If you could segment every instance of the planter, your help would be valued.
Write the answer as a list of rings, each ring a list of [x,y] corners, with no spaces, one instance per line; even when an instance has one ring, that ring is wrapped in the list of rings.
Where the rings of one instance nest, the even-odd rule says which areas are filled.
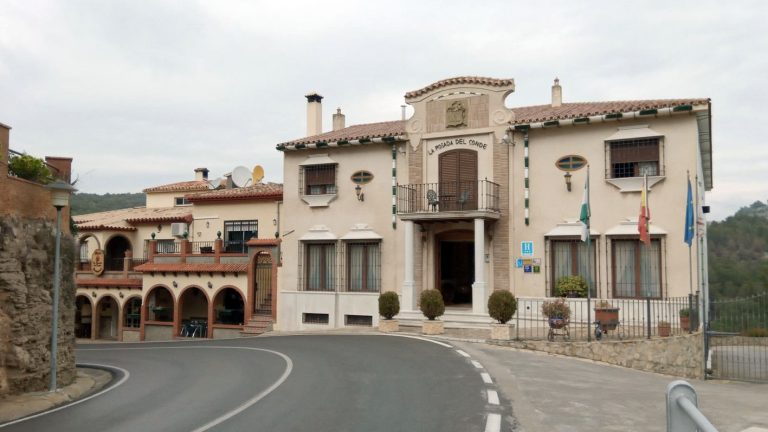
[[[670,336],[671,332],[671,324],[666,322],[659,322],[657,326],[658,333],[660,337],[666,337]]]
[[[512,329],[514,328],[514,324],[501,324],[495,323],[491,325],[491,340],[511,340]]]
[[[379,322],[379,331],[387,333],[392,332],[399,332],[399,321],[394,319],[386,320],[388,319],[381,319]]]
[[[688,316],[680,316],[680,326],[682,330],[682,331],[687,332],[690,330],[690,317]]]
[[[600,322],[603,332],[616,329],[618,325],[619,321],[619,308],[594,308],[595,316],[595,320]]]
[[[558,318],[554,317],[556,318],[549,318],[548,321],[550,328],[555,329],[561,329],[566,326],[568,325],[568,320],[562,318]]]
[[[422,333],[426,335],[438,335],[444,333],[444,324],[442,321],[432,320],[424,320],[422,327]]]

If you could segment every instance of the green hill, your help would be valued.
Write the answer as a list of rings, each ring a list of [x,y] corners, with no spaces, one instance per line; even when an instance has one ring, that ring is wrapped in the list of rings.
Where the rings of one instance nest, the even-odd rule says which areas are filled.
[[[137,193],[105,194],[75,193],[72,198],[72,215],[78,215],[141,206],[146,205],[146,198],[144,193]]]

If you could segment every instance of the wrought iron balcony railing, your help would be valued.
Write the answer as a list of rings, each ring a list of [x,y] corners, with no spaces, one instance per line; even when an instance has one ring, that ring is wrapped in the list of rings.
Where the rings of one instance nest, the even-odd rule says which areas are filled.
[[[454,212],[471,211],[484,211],[499,212],[499,184],[486,180],[472,181],[448,182],[398,185],[397,193],[397,214]]]

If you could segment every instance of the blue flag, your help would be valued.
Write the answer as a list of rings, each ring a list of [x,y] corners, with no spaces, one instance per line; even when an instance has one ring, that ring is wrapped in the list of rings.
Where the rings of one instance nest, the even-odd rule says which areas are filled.
[[[690,247],[695,236],[694,215],[694,207],[690,179],[688,179],[687,190],[687,202],[686,206],[685,227],[685,234],[684,241]]]

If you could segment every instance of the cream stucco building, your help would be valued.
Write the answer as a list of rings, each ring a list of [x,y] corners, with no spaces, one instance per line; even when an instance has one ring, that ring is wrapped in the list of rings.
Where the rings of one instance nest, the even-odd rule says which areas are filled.
[[[711,108],[709,99],[684,99],[565,103],[557,79],[547,104],[514,108],[514,80],[476,77],[460,77],[439,81],[405,95],[405,102],[414,109],[410,119],[345,127],[345,117],[339,110],[334,114],[332,131],[322,133],[322,95],[307,94],[307,137],[276,145],[284,154],[284,215],[282,229],[283,266],[279,268],[278,327],[287,330],[378,324],[377,297],[381,291],[396,291],[401,295],[401,320],[420,320],[416,300],[423,289],[440,289],[448,307],[444,320],[456,326],[489,324],[486,302],[492,290],[509,290],[519,297],[545,297],[553,294],[555,282],[560,276],[581,274],[590,280],[593,296],[601,298],[664,298],[686,295],[706,284],[705,236],[698,237],[690,252],[683,238],[688,177],[696,188],[695,205],[700,229],[704,230],[704,192],[712,188],[711,143]],[[640,246],[637,228],[641,189],[646,176],[651,213],[651,246]],[[580,237],[579,210],[589,172],[591,215],[590,251]]]

